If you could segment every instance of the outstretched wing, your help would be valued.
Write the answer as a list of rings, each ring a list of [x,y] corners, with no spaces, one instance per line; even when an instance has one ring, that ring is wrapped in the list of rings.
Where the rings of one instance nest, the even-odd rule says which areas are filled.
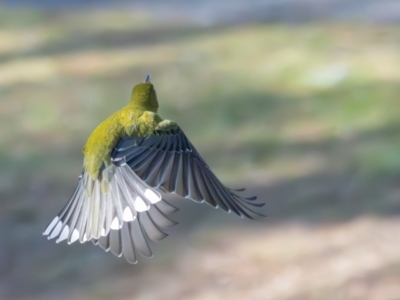
[[[245,189],[233,190],[226,187],[222,184],[202,158],[195,148],[178,125],[174,124],[173,126],[159,127],[154,132],[154,134],[147,137],[138,138],[132,137],[126,137],[120,140],[112,152],[112,161],[116,165],[125,163],[130,166],[135,173],[150,186],[165,192],[177,194],[182,197],[189,198],[198,202],[206,202],[215,208],[219,207],[227,212],[233,212],[241,217],[253,218],[254,215],[263,215],[254,211],[254,207],[261,207],[265,203],[258,203],[255,196],[247,198],[240,196],[236,193]]]
[[[102,179],[107,178],[105,186],[107,191],[102,188],[103,181],[98,180],[92,181],[85,172],[80,176],[78,185],[73,195],[61,211],[46,228],[43,233],[50,239],[58,237],[57,242],[65,240],[70,244],[78,240],[82,243],[90,240],[105,250],[119,256],[123,254],[129,263],[137,263],[137,253],[147,256],[152,256],[151,250],[148,244],[148,239],[159,241],[166,237],[165,229],[173,226],[177,223],[166,216],[178,210],[165,201],[157,190],[174,194],[200,202],[205,202],[216,208],[220,207],[227,212],[233,212],[239,216],[251,218],[255,215],[263,215],[254,211],[254,208],[261,207],[265,204],[256,202],[256,197],[244,198],[235,193],[245,190],[233,190],[226,187],[220,182],[179,127],[175,125],[167,128],[160,127],[153,135],[143,138],[126,137],[120,140],[112,152],[112,165],[104,169]]]
[[[138,177],[127,164],[112,165],[104,169],[103,174],[108,173],[110,182],[106,193],[101,188],[101,180],[92,181],[85,172],[80,176],[77,188],[72,196],[65,206],[47,227],[43,233],[48,239],[57,238],[56,243],[65,240],[70,244],[78,240],[82,243],[90,240],[118,256],[124,255],[128,262],[137,263],[137,252],[147,257],[152,255],[147,239],[158,241],[166,237],[165,229],[177,224],[166,216],[177,209],[162,199],[160,193],[149,186]],[[88,193],[88,185],[90,188]]]

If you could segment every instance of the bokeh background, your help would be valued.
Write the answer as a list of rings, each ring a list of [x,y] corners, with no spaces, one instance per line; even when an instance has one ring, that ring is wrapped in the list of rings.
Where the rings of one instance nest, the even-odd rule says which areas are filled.
[[[169,1],[70,1],[63,3],[55,1],[3,0],[0,4],[0,300],[177,299],[255,299],[262,300],[333,299],[392,300],[400,298],[400,1],[301,0]],[[127,103],[133,85],[143,80],[150,71],[159,96],[161,116],[178,122],[222,181],[232,187],[247,186],[249,195],[255,194],[266,201],[266,220],[251,222],[189,201],[176,203],[182,209],[173,217],[181,222],[166,240],[152,245],[155,255],[152,259],[142,258],[137,265],[130,265],[90,244],[56,244],[41,235],[43,229],[65,203],[75,187],[82,162],[81,148],[90,133],[101,120]]]

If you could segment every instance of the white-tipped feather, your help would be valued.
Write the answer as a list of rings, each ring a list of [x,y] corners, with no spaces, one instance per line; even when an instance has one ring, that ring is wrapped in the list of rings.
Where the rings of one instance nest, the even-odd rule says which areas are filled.
[[[77,228],[79,232],[79,239],[80,243],[84,243],[86,241],[85,237],[86,229],[87,229],[86,224],[90,210],[89,206],[90,202],[88,200],[87,194],[83,185],[80,190],[81,190],[82,195],[83,199],[83,203],[80,214],[78,218],[77,224]],[[80,184],[84,183],[81,180]]]
[[[114,215],[114,210],[112,198],[113,194],[111,189],[110,191],[107,192],[106,197],[106,203],[105,210],[106,208],[105,215],[105,220],[103,230],[104,228],[104,234],[101,234],[104,236],[108,234],[111,229],[111,225]]]
[[[79,238],[79,231],[76,229],[74,229],[72,233],[71,238],[69,242],[69,244],[71,244],[78,240]]]
[[[149,200],[152,204],[154,204],[160,201],[161,200],[161,196],[150,189],[146,189],[144,193],[144,194]]]
[[[60,232],[62,227],[62,223],[63,222],[59,221],[51,233],[48,237],[48,239],[52,239],[56,237]]]
[[[58,243],[68,238],[69,231],[69,227],[70,226],[66,225],[65,226],[61,232],[61,235],[60,233],[58,240],[57,238],[56,243]]]
[[[124,210],[123,216],[123,220],[126,222],[133,221],[135,219],[130,208],[128,207],[127,206]]]
[[[79,237],[79,232],[76,228],[79,223],[79,217],[81,216],[82,212],[82,208],[84,203],[85,195],[82,191],[83,189],[82,185],[79,184],[77,189],[75,201],[77,202],[77,204],[71,216],[70,222],[69,220],[68,223],[70,226],[68,241],[69,244],[76,241]],[[73,233],[75,236],[73,242],[72,240],[71,242]],[[76,239],[76,234],[78,234],[78,236]]]
[[[119,230],[122,226],[123,222],[123,216],[122,203],[120,202],[124,201],[124,198],[122,192],[118,184],[117,179],[117,178],[113,178],[111,185],[112,193],[112,201],[113,205],[114,217],[113,221],[111,225],[111,229],[115,229],[115,223],[116,225],[115,218],[119,219],[118,224],[118,228]],[[118,177],[118,173],[117,173],[116,177]],[[114,227],[113,225],[114,222]]]
[[[135,209],[139,212],[147,211],[149,208],[146,204],[141,197],[137,196],[139,197],[136,197],[135,202]]]
[[[99,202],[99,214],[97,226],[98,228],[98,234],[97,239],[103,236],[103,232],[105,232],[105,225],[106,211],[107,199],[107,195],[100,191],[101,197],[100,201]]]
[[[48,225],[43,233],[43,235],[49,235],[51,231],[54,227],[58,221],[60,219],[58,218],[60,217],[56,216],[49,225]]]
[[[93,206],[94,204],[94,198],[92,193],[92,196],[88,197],[86,200],[88,203],[88,207],[85,231],[85,240],[90,240],[92,237],[92,222],[94,210]]]
[[[111,227],[110,228],[114,230],[116,230],[120,229],[120,225],[119,222],[118,217],[115,217],[112,222],[111,225]]]

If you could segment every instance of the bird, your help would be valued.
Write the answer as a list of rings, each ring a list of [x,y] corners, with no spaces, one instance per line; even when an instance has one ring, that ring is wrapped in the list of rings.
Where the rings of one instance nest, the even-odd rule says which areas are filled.
[[[164,199],[167,193],[180,198],[208,204],[215,208],[219,208],[226,212],[232,212],[240,217],[253,219],[264,214],[255,211],[266,203],[257,201],[257,196],[245,197],[239,195],[244,189],[232,189],[225,187],[212,171],[177,123],[171,120],[163,119],[157,113],[159,106],[157,95],[149,73],[143,82],[134,86],[130,101],[127,105],[110,116],[94,129],[83,148],[83,168],[75,190],[63,208],[44,230],[43,234],[49,239],[57,238],[56,243],[66,240],[69,245],[77,241],[84,243],[90,241],[95,244],[119,257],[123,255],[128,262],[134,264],[138,262],[138,254],[147,257],[153,257],[149,241],[159,241],[168,236],[167,231],[178,223],[169,216],[179,209]]]

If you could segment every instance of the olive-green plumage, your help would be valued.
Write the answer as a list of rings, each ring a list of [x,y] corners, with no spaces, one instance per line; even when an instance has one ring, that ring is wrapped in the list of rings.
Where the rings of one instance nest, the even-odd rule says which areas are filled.
[[[99,179],[101,169],[105,166],[111,165],[110,155],[118,140],[126,135],[134,137],[144,137],[152,134],[155,129],[173,126],[174,122],[166,120],[164,122],[157,113],[158,103],[156,92],[152,84],[147,82],[136,85],[133,89],[131,99],[129,104],[113,114],[104,121],[93,131],[83,149],[84,159],[84,166],[85,170],[90,176],[92,180]]]

